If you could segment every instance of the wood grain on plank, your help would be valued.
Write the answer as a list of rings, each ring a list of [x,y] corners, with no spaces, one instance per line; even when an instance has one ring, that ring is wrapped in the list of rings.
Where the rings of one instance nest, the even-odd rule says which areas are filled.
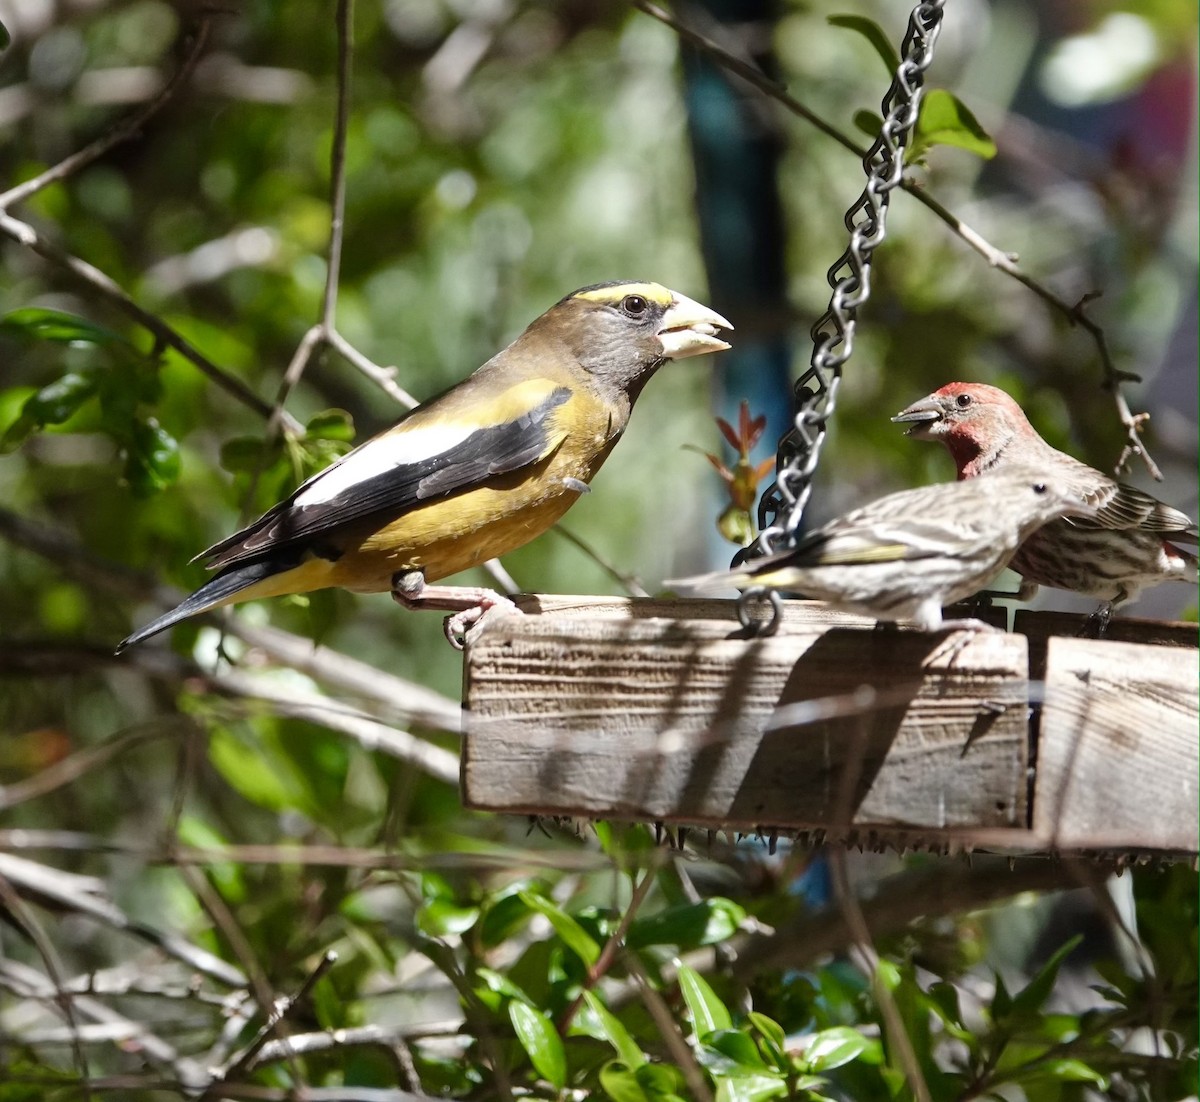
[[[1053,848],[1158,850],[1193,854],[1198,852],[1198,791],[1200,712],[1198,705],[1198,658],[1194,649],[1072,638],[1052,638],[1048,642],[1045,693],[1037,749],[1034,819],[1035,835]]]
[[[929,829],[1026,826],[1027,798],[1027,664],[1024,638],[997,634],[937,634],[828,627],[829,612],[803,626],[789,618],[780,635],[742,639],[729,622],[604,616],[579,608],[580,614],[490,617],[468,648],[465,672],[468,727],[463,756],[463,797],[470,806],[502,811],[800,829],[811,826],[889,824]]]

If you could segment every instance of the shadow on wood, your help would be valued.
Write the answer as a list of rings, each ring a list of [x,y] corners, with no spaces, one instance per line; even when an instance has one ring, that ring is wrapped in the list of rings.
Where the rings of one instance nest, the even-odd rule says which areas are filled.
[[[464,800],[473,807],[541,814],[679,821],[716,826],[800,829],[813,826],[891,824],[922,828],[1024,826],[1026,822],[1026,656],[1020,637],[826,628],[831,618],[825,609],[816,625],[790,621],[784,634],[750,640],[731,637],[729,622],[554,616],[507,617],[494,621],[471,643],[466,668],[468,731],[463,760]]]

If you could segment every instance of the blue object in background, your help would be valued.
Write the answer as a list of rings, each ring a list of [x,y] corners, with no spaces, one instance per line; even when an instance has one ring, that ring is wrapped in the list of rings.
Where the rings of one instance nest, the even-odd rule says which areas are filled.
[[[732,349],[722,355],[715,404],[717,414],[736,426],[739,403],[746,398],[753,416],[767,415],[767,428],[752,457],[758,461],[774,454],[779,437],[792,426],[790,308],[786,297],[785,220],[777,182],[783,139],[761,94],[740,84],[694,49],[682,43],[684,91],[696,176],[696,198],[702,245],[713,307],[732,319],[737,329]],[[749,36],[732,29],[724,40],[769,42],[776,6],[768,0],[706,0],[698,6],[717,22],[727,24],[761,23],[761,29]],[[753,58],[767,74],[776,70],[769,51]]]

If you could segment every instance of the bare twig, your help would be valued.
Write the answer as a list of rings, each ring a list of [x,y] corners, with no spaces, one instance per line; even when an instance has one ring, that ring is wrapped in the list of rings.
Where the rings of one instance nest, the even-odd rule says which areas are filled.
[[[1132,455],[1140,456],[1152,477],[1161,481],[1161,472],[1141,440],[1141,431],[1148,418],[1147,413],[1133,414],[1121,390],[1121,383],[1140,379],[1137,375],[1118,369],[1112,359],[1103,328],[1086,316],[1084,309],[1094,295],[1086,296],[1073,306],[1018,267],[1016,255],[1001,251],[934,199],[912,178],[904,176],[899,184],[901,188],[932,212],[959,237],[992,265],[1020,283],[1067,318],[1070,323],[1085,330],[1095,343],[1104,375],[1103,387],[1112,393],[1120,422],[1126,431],[1126,444],[1115,466],[1119,474]],[[668,12],[647,0],[631,0],[634,7],[670,27],[684,40],[711,57],[719,64],[818,129],[861,159],[867,155],[867,149],[843,133],[788,93],[784,86],[766,76],[757,66],[682,23]]]
[[[871,985],[883,1020],[891,1049],[896,1053],[909,1087],[918,1102],[931,1102],[931,1096],[904,1023],[892,994],[879,975],[879,960],[860,906],[850,885],[846,864],[845,846],[831,846],[829,850],[830,869],[837,904],[852,938],[850,956]]]
[[[351,736],[366,749],[385,753],[398,758],[447,784],[457,785],[459,777],[459,760],[457,755],[339,702],[294,688],[278,689],[239,671],[220,671],[206,675],[197,671],[214,689],[249,700],[260,700],[269,704],[273,714],[305,720]]]
[[[476,874],[502,870],[511,872],[518,867],[526,870],[589,873],[612,867],[609,860],[592,850],[540,851],[503,849],[477,853],[451,852],[408,854],[374,847],[308,844],[236,844],[208,847],[176,845],[169,847],[136,845],[84,832],[21,829],[0,831],[0,853],[36,850],[122,855],[150,864],[226,865],[230,864],[333,867],[378,870],[442,870]]]
[[[624,573],[608,562],[585,541],[567,529],[560,522],[551,529],[582,552],[623,588],[627,595],[633,597],[646,597],[650,595],[636,576]]]
[[[207,43],[213,13],[202,11],[195,25],[187,33],[189,41],[182,61],[173,76],[147,104],[120,122],[87,146],[73,153],[36,176],[0,194],[0,210],[4,211],[35,194],[51,184],[66,179],[99,159],[113,147],[139,134],[145,124],[165,106],[191,77]]]
[[[201,1097],[201,1102],[213,1096],[214,1092],[224,1094],[223,1086],[226,1082],[234,1081],[254,1063],[256,1057],[276,1030],[293,1010],[311,991],[319,980],[338,959],[335,951],[327,950],[320,958],[295,995],[279,997],[270,1009],[266,1020],[253,1040],[241,1052],[236,1055],[226,1068],[217,1070],[210,1085]],[[286,1037],[283,1041],[284,1049],[279,1055],[294,1059],[295,1053],[289,1049]]]
[[[41,959],[47,975],[54,988],[55,1002],[69,1027],[71,1052],[79,1073],[85,1099],[91,1099],[89,1064],[79,1036],[80,1025],[72,996],[63,986],[61,963],[52,943],[31,909],[9,881],[0,874],[0,902],[9,917],[31,941]]]
[[[80,280],[91,290],[131,318],[153,335],[158,344],[172,348],[220,387],[248,408],[268,419],[272,413],[272,406],[257,395],[239,379],[217,365],[160,317],[139,305],[108,275],[89,263],[63,250],[49,241],[30,225],[0,210],[0,233]],[[303,427],[289,415],[284,415],[283,422],[288,431],[303,436]]]
[[[416,399],[395,382],[395,368],[377,365],[357,349],[335,328],[327,328],[326,339],[329,345],[361,373],[378,386],[399,404],[407,409],[415,407],[418,403]]]
[[[672,1058],[680,1069],[695,1102],[713,1102],[713,1094],[695,1055],[681,1034],[673,1014],[660,993],[652,985],[635,953],[629,952],[623,956],[626,969],[630,972],[635,990],[656,1026]]]
[[[321,321],[327,332],[335,327],[336,307],[339,281],[345,217],[345,155],[347,136],[352,59],[353,0],[338,0],[335,19],[338,39],[337,99],[331,158],[331,218],[328,268],[321,315]]]
[[[571,1024],[584,1002],[584,992],[591,990],[608,971],[611,966],[632,922],[654,883],[658,869],[653,863],[645,872],[633,891],[628,906],[624,908],[619,924],[607,940],[595,964],[588,968],[579,993],[564,1013],[557,1027],[560,1036],[566,1037]]]

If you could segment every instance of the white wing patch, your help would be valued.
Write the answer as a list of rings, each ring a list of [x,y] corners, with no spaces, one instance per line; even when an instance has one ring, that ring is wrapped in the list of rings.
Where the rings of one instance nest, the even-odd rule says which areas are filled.
[[[312,478],[299,492],[293,502],[293,506],[303,508],[326,503],[357,484],[395,468],[422,461],[453,449],[480,427],[476,425],[449,423],[386,433],[366,443]]]

